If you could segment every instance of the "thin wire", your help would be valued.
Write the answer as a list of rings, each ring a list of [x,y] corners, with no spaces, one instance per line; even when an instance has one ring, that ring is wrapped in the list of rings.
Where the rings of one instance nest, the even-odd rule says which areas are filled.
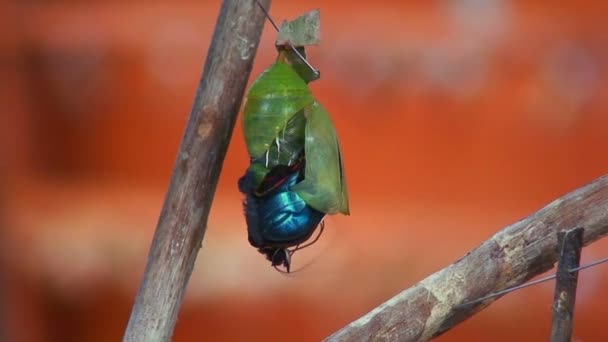
[[[608,257],[606,258],[600,259],[585,265],[575,268],[568,270],[570,272],[574,272],[586,269],[597,265],[608,261]]]
[[[541,283],[548,280],[554,279],[557,275],[553,275],[535,280],[528,283],[509,288],[477,299],[469,302],[458,305],[457,308],[467,306],[481,302],[485,300],[499,296],[509,292],[521,289]]]
[[[268,12],[261,4],[258,0],[256,0],[256,2],[263,12],[267,18],[271,23],[274,27],[277,32],[281,31],[279,29],[279,28],[271,17]]]
[[[319,71],[314,68],[307,60],[295,47],[290,44],[289,46],[296,55],[317,75],[319,74]],[[256,2],[263,12],[267,18],[273,26],[277,32],[281,32],[279,28],[268,12],[261,4],[258,0],[256,0]]]
[[[477,299],[466,303],[461,304],[456,306],[456,308],[460,308],[464,307],[481,302],[488,299],[500,296],[507,293],[532,286],[552,279],[556,278],[557,274],[553,274],[527,283],[509,288]],[[585,265],[575,268],[568,270],[569,273],[580,271],[597,265],[608,261],[608,257],[606,258],[600,259]]]

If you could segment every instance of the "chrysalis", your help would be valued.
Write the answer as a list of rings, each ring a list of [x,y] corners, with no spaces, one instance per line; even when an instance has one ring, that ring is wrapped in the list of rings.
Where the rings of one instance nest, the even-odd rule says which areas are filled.
[[[298,36],[290,40],[291,36],[312,25],[318,39],[318,11],[313,11],[289,23],[284,23],[279,34],[281,40],[291,42],[278,45],[278,59],[254,81],[246,97],[243,120],[243,129],[251,164],[239,183],[239,189],[247,196],[244,203],[250,243],[268,258],[275,267],[284,266],[289,273],[290,257],[294,250],[289,248],[299,245],[309,239],[326,214],[349,214],[348,196],[339,144],[334,127],[328,113],[314,98],[308,86],[308,82],[317,79],[320,74],[306,62],[303,45],[309,45]],[[293,45],[294,40],[300,41],[297,46]],[[289,28],[287,33],[283,32],[283,28]]]

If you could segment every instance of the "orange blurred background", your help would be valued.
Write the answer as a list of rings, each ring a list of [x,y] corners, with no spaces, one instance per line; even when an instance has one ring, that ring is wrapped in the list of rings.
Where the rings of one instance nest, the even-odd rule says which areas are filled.
[[[175,331],[174,341],[286,339],[308,342],[321,339],[387,299],[465,254],[500,228],[537,210],[552,200],[608,172],[608,122],[608,38],[605,25],[606,1],[539,2],[487,0],[437,1],[275,1],[270,12],[276,20],[291,19],[310,9],[322,9],[322,44],[309,50],[310,61],[322,71],[322,78],[311,86],[316,97],[330,111],[341,140],[351,199],[351,217],[329,217],[321,242],[295,255],[294,267],[302,270],[287,276],[278,273],[249,245],[236,181],[248,164],[239,121],[225,161],[207,232]],[[0,4],[0,71],[3,79],[0,85],[3,200],[0,214],[2,331],[14,341],[114,341],[120,339],[137,289],[178,146],[199,79],[220,1],[33,2]],[[489,308],[442,336],[439,341],[545,341],[549,335],[552,282],[505,296]],[[600,341],[608,338],[602,317],[607,316],[607,268],[597,267],[580,274],[573,336],[580,341]],[[273,61],[275,32],[267,24],[254,65],[252,79]],[[583,263],[606,255],[608,243],[602,241],[584,249]]]

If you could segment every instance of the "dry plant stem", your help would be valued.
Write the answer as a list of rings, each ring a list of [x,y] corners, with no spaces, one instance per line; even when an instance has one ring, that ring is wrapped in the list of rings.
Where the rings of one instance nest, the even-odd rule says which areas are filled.
[[[561,231],[558,234],[558,248],[557,252],[560,253],[557,270],[553,304],[552,309],[552,317],[551,342],[567,342],[571,341],[573,316],[576,294],[578,276],[578,272],[570,272],[569,270],[578,268],[580,264],[580,259],[583,240],[583,235],[584,229],[580,227],[565,232]]]
[[[254,0],[225,0],[222,4],[200,82],[196,94],[193,106],[177,156],[169,186],[149,253],[143,277],[124,336],[124,341],[169,341],[173,331],[179,307],[206,229],[207,219],[218,178],[258,45],[265,19],[264,15]],[[261,4],[269,9],[269,0],[264,0]]]
[[[583,244],[587,245],[608,234],[608,176],[604,176],[556,200],[537,212],[503,229],[459,260],[402,292],[327,338],[326,341],[426,341],[441,334],[492,303],[497,297],[455,310],[458,305],[522,283],[535,276],[550,269],[557,260],[556,232],[574,227],[586,227]]]

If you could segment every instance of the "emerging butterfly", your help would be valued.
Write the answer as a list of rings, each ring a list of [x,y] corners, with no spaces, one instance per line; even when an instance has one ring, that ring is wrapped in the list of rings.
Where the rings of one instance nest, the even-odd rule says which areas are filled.
[[[239,182],[239,190],[246,195],[244,205],[250,243],[269,259],[275,268],[282,266],[289,272],[291,255],[297,250],[306,246],[298,246],[309,239],[326,214],[349,214],[348,194],[339,145],[335,130],[328,113],[314,98],[306,83],[319,78],[319,73],[306,60],[304,46],[318,43],[318,10],[307,13],[291,22],[282,25],[276,45],[278,52],[277,60],[254,81],[246,97],[243,120],[243,129],[251,164]],[[264,9],[260,6],[274,26],[279,30]],[[313,34],[307,34],[312,27]]]

